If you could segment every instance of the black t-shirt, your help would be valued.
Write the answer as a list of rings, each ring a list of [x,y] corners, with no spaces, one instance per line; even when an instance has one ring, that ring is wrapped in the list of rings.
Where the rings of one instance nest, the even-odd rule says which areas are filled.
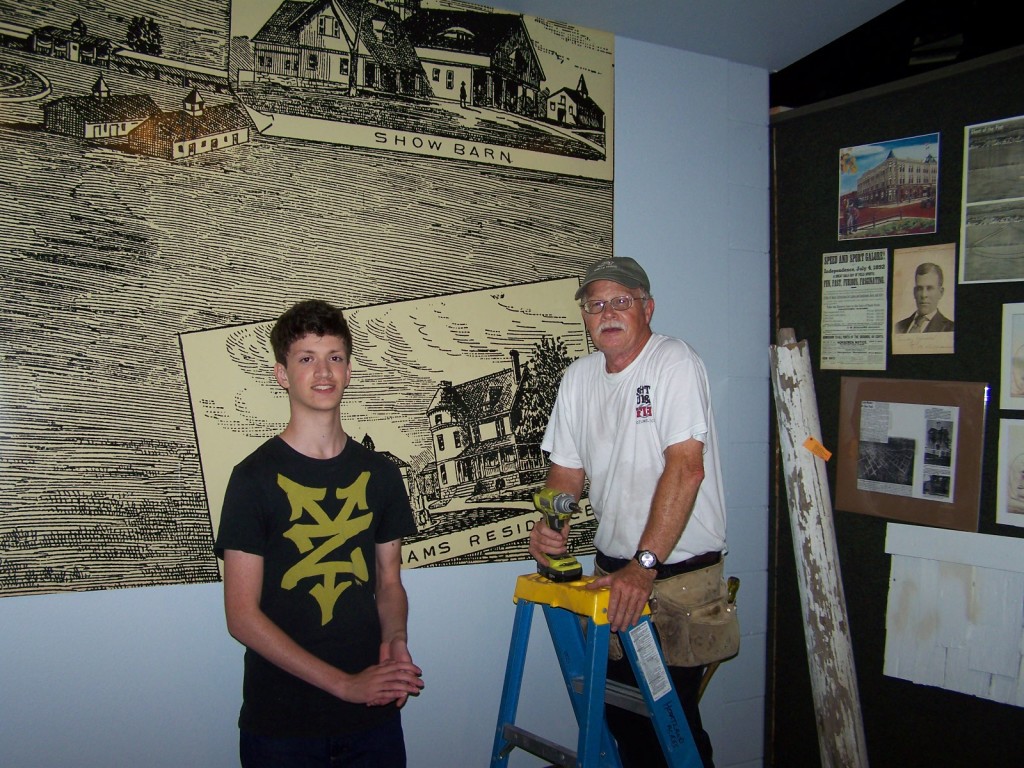
[[[260,609],[303,648],[346,672],[356,673],[379,661],[380,628],[375,599],[375,545],[416,533],[415,522],[398,466],[349,438],[339,456],[324,460],[311,458],[294,450],[282,438],[274,436],[234,468],[227,487],[215,552],[221,557],[227,548],[261,556],[265,560]],[[363,730],[395,715],[395,706],[375,707],[345,702],[293,676],[247,648],[239,727],[264,736],[332,736]]]

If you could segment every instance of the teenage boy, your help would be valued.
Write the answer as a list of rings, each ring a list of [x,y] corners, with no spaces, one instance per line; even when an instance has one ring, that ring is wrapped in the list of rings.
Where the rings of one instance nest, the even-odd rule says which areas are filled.
[[[270,439],[234,468],[227,489],[215,550],[224,561],[225,609],[229,633],[245,646],[243,700],[239,721],[242,768],[286,768],[292,766],[340,766],[367,768],[400,768],[407,763],[399,708],[422,689],[421,670],[413,664],[407,645],[407,596],[401,581],[401,538],[416,532],[408,497],[396,465],[347,436],[340,420],[340,403],[351,378],[352,337],[342,312],[324,301],[300,301],[281,316],[271,333],[277,383],[287,391],[291,418],[281,434]]]

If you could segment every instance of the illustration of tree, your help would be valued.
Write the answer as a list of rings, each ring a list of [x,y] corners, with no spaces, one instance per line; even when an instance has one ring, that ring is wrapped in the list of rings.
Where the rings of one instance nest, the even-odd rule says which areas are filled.
[[[162,55],[162,34],[159,26],[152,18],[143,16],[133,16],[129,24],[127,38],[128,45],[137,52],[153,55]]]
[[[514,428],[519,441],[525,443],[540,443],[556,398],[558,386],[565,370],[573,361],[569,356],[564,342],[550,337],[545,337],[534,346],[532,359],[525,374],[528,378],[524,387],[524,396],[520,422]]]

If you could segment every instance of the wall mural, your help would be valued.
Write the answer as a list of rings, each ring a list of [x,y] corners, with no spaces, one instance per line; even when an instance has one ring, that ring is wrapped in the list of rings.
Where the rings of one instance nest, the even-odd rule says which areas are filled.
[[[0,596],[218,580],[220,572],[210,546],[230,465],[284,425],[286,401],[273,387],[266,337],[271,320],[297,299],[322,297],[347,309],[356,337],[353,385],[342,406],[348,434],[388,454],[403,470],[421,529],[403,551],[407,567],[525,558],[531,492],[545,476],[538,434],[560,369],[588,347],[572,294],[587,264],[612,252],[612,35],[459,2],[377,0],[174,2],[0,2],[0,214],[4,222],[0,314]],[[433,423],[439,408],[457,400],[458,427]],[[578,527],[584,547],[593,520]]]

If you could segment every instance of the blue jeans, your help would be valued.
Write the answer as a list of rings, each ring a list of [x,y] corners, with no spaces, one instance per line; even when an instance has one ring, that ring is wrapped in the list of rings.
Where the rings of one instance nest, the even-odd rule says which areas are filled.
[[[343,736],[315,738],[279,738],[259,736],[245,731],[240,731],[240,755],[242,768],[405,768],[406,755],[400,715],[396,716],[369,730]]]

